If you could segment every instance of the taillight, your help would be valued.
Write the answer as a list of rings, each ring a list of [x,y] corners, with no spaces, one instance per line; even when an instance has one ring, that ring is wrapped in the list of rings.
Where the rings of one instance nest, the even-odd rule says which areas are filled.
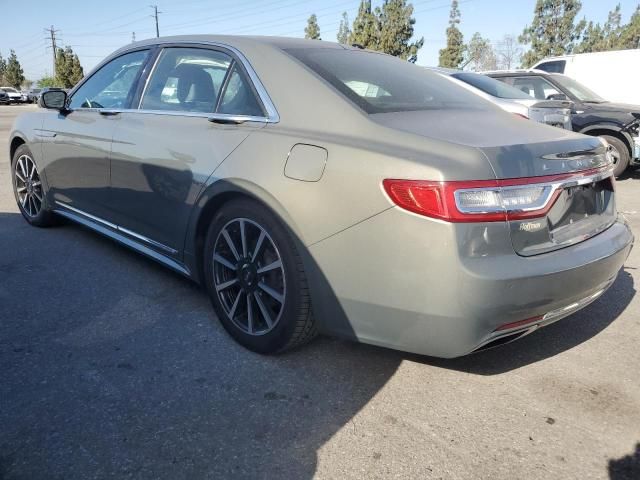
[[[536,218],[545,216],[552,207],[565,185],[586,184],[609,177],[612,173],[609,167],[559,175],[498,180],[460,181],[441,182],[399,179],[387,179],[383,181],[384,188],[392,202],[404,209],[422,215],[451,222],[492,222]]]
[[[515,115],[524,119],[530,120],[529,119],[529,117],[525,115],[520,113],[515,113],[514,111],[514,115]]]

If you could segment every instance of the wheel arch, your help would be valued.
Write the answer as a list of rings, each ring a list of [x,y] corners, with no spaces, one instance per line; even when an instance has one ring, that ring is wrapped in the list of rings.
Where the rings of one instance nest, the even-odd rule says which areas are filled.
[[[185,237],[184,250],[184,260],[198,283],[203,283],[204,265],[203,259],[204,253],[204,244],[208,228],[211,220],[220,209],[230,201],[245,198],[258,202],[270,210],[292,234],[298,248],[304,248],[304,243],[295,224],[283,205],[271,194],[257,184],[241,179],[218,180],[203,189],[191,212]]]
[[[633,142],[630,136],[626,133],[621,131],[619,126],[611,124],[597,124],[586,127],[578,132],[588,135],[593,136],[610,135],[622,141],[625,145],[631,158],[633,157],[633,147],[632,149]]]
[[[16,135],[11,139],[9,152],[10,154],[9,159],[10,165],[13,160],[13,155],[14,157],[15,152],[19,147],[19,146],[23,145],[27,143],[25,139],[21,136],[20,135]]]

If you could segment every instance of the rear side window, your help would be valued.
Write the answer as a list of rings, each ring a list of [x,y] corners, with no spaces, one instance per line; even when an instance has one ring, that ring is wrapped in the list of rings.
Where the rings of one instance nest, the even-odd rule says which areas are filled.
[[[304,48],[285,50],[367,113],[372,114],[378,113],[457,108],[486,110],[492,107],[490,103],[438,74],[391,56],[359,50],[331,48]]]
[[[249,83],[233,58],[225,53],[215,50],[196,48],[176,48],[164,49],[150,78],[140,105],[140,109],[208,113],[223,113],[239,115],[264,116],[263,111]]]
[[[566,64],[566,60],[559,60],[555,61],[552,61],[541,63],[534,68],[545,71],[549,73],[564,73]]]
[[[530,96],[519,90],[499,81],[485,75],[467,72],[457,73],[451,75],[453,77],[466,83],[494,97],[506,99],[530,99]]]

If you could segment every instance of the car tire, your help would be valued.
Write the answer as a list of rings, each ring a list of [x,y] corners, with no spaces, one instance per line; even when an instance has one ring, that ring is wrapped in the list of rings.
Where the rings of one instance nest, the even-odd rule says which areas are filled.
[[[204,253],[205,283],[215,311],[226,331],[239,343],[250,350],[263,354],[276,354],[298,347],[308,342],[316,336],[317,331],[312,312],[309,289],[302,261],[291,233],[271,211],[258,202],[246,199],[228,201],[214,216],[207,231]]]
[[[27,145],[23,144],[16,149],[13,156],[11,166],[11,175],[14,194],[19,209],[26,221],[33,226],[42,227],[48,227],[57,223],[57,218],[48,205],[47,198],[43,183],[32,153]]]
[[[608,135],[601,135],[600,138],[604,139],[609,145],[612,150],[612,154],[614,155],[614,176],[617,177],[621,176],[626,170],[630,163],[630,155],[627,146],[623,141],[616,137]]]

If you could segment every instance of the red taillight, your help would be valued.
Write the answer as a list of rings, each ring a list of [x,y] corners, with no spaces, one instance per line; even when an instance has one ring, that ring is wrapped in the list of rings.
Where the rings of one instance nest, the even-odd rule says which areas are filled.
[[[578,181],[607,171],[608,167],[567,174],[498,180],[457,181],[445,182],[397,179],[387,179],[383,181],[384,188],[393,203],[409,211],[426,216],[452,222],[491,222],[537,218],[545,216],[554,204],[561,192],[563,183],[569,180]]]
[[[525,115],[520,113],[515,113],[514,111],[514,115],[515,115],[524,119],[529,120],[529,117]]]
[[[504,324],[495,329],[494,331],[502,331],[533,324],[543,319],[543,316],[538,316],[527,319],[510,323]]]

